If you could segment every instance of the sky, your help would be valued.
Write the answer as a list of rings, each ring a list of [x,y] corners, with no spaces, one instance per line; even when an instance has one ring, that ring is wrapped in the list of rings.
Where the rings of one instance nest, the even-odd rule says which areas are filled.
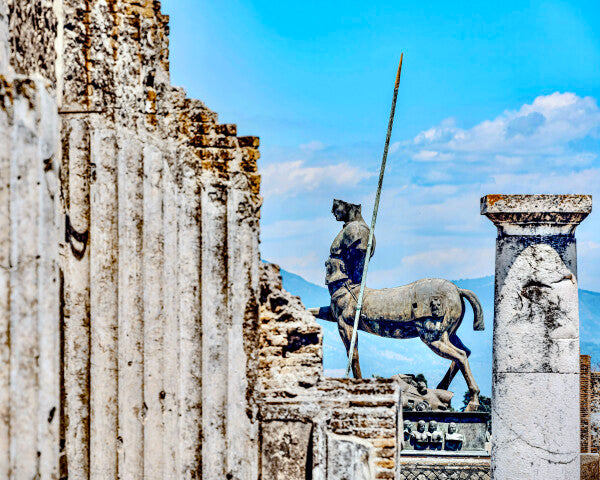
[[[377,248],[370,265],[368,283],[372,287],[393,287],[425,277],[456,279],[493,275],[496,227],[479,213],[479,197],[494,193],[586,193],[600,199],[600,7],[598,1],[420,1],[320,2],[163,0],[163,12],[170,15],[171,81],[219,113],[220,123],[237,123],[239,135],[258,135],[261,140],[259,168],[262,175],[261,251],[263,258],[320,285],[324,284],[324,265],[331,242],[341,227],[330,213],[333,197],[362,204],[365,220],[370,223],[398,60],[404,51],[404,62],[393,133],[376,229]],[[594,212],[577,228],[580,288],[600,291],[600,213]]]

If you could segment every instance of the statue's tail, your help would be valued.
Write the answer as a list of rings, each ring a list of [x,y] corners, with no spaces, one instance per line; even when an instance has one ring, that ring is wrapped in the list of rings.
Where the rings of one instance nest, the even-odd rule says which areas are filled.
[[[474,313],[474,319],[473,328],[477,331],[481,331],[485,329],[484,322],[483,309],[475,293],[469,290],[459,288],[459,293],[462,298],[466,298],[471,305],[473,309]]]
[[[328,307],[313,308],[309,308],[308,311],[315,317],[319,319],[321,319],[332,322],[336,322],[336,320],[332,317],[331,312],[331,307],[327,306]]]

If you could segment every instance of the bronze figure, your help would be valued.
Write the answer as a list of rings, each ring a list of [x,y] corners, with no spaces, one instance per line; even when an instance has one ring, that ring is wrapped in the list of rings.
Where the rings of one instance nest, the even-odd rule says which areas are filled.
[[[474,330],[484,330],[483,310],[479,301],[473,292],[458,287],[451,282],[443,279],[425,278],[400,287],[381,289],[365,289],[361,316],[358,328],[363,331],[384,337],[403,339],[419,337],[437,355],[451,360],[452,364],[437,388],[447,390],[458,370],[462,372],[470,392],[470,402],[466,410],[477,410],[479,403],[479,391],[468,362],[470,351],[455,334],[465,314],[464,298],[469,302],[474,312]],[[337,322],[340,335],[348,353],[357,301],[369,230],[360,213],[360,206],[334,199],[332,211],[337,221],[344,221],[344,226],[333,242],[326,265],[326,281],[331,297],[331,306],[310,310],[317,318]],[[354,349],[352,361],[352,370],[355,378],[361,378],[358,349]]]

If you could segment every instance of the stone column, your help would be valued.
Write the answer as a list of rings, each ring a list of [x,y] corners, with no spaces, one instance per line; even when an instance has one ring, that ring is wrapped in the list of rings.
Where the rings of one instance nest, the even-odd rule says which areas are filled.
[[[552,480],[579,478],[579,326],[575,228],[591,211],[591,195],[489,195],[481,199],[481,210],[497,227],[494,331],[493,335],[492,476],[493,480],[510,480],[521,478]]]

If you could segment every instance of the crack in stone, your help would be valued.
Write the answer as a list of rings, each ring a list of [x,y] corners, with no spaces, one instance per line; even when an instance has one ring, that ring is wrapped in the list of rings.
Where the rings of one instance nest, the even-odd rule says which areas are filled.
[[[527,445],[537,450],[540,450],[551,455],[558,455],[562,456],[569,455],[569,453],[560,452],[552,451],[548,449],[535,445],[531,443],[524,438],[516,431],[512,428],[509,422],[506,422],[505,418],[499,414],[495,409],[494,414],[498,416],[508,427],[510,431],[514,434],[517,440],[520,440]],[[548,459],[549,462],[561,464],[567,464],[573,462],[579,454],[577,453],[572,457],[570,461],[562,462],[564,461],[556,461]]]

